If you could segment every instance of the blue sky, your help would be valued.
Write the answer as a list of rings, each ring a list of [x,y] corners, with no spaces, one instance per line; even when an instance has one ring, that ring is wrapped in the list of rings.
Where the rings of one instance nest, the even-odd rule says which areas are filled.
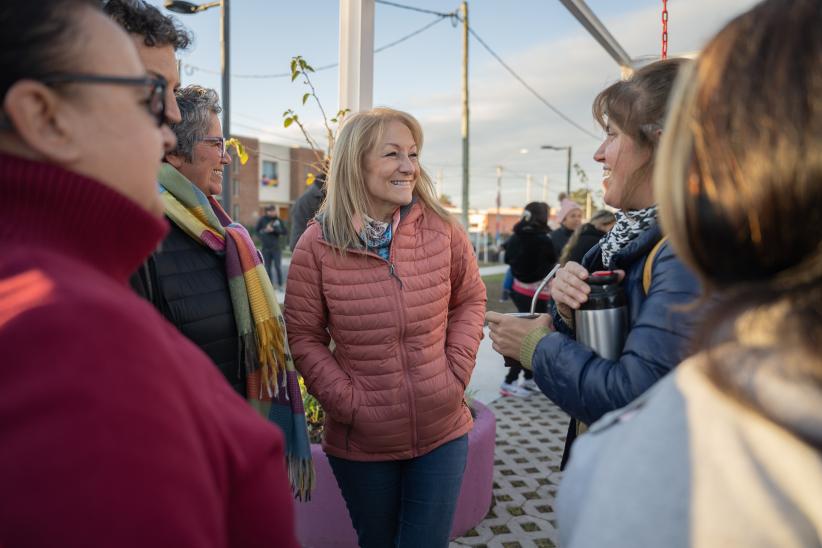
[[[599,191],[601,170],[591,157],[599,142],[558,118],[515,80],[472,38],[470,42],[471,146],[471,207],[488,208],[494,205],[496,193],[495,165],[503,165],[503,207],[523,206],[526,199],[526,173],[533,176],[531,199],[541,199],[543,175],[549,176],[548,201],[555,206],[557,193],[565,188],[565,153],[540,150],[540,144],[573,145],[574,159],[587,173],[591,190]],[[303,145],[298,129],[282,127],[282,111],[294,107],[320,138],[318,110],[300,105],[304,87],[288,78],[251,79],[238,76],[285,73],[291,57],[300,54],[315,67],[338,62],[339,5],[336,0],[273,1],[269,0],[231,0],[232,132],[286,145]],[[476,33],[543,97],[592,133],[602,134],[590,115],[591,102],[597,92],[620,77],[618,67],[557,0],[469,0],[469,22]],[[421,161],[433,177],[442,176],[442,190],[458,203],[461,192],[460,89],[461,29],[444,20],[410,40],[375,55],[374,104],[394,107],[413,113],[422,123],[426,140]],[[632,57],[660,55],[661,0],[588,0],[588,4]],[[725,22],[756,3],[752,0],[669,0],[669,54],[697,51]],[[220,90],[219,10],[215,8],[194,16],[176,16],[195,36],[194,46],[182,54],[184,84],[197,83]],[[432,22],[437,17],[377,3],[375,19],[375,47],[383,46]],[[338,74],[336,68],[316,73],[314,83],[327,111],[337,110]],[[396,0],[400,3],[448,13],[460,6],[457,0]],[[159,7],[162,0],[148,0]]]

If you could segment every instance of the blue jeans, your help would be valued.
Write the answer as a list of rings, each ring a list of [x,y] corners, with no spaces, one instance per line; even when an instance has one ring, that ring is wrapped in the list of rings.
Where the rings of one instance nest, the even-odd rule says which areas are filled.
[[[264,267],[273,284],[272,271],[272,262],[277,278],[277,286],[283,286],[281,263],[281,248],[263,248],[262,251]]]
[[[342,492],[361,548],[435,548],[448,546],[450,533],[467,457],[468,443],[467,434],[437,448],[425,455],[412,459],[397,461],[361,462],[328,456],[329,462]]]

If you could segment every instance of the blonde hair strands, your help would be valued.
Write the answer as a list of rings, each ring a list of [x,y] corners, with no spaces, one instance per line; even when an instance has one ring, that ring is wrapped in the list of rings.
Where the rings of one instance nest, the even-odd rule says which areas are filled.
[[[396,121],[406,126],[412,134],[418,153],[421,157],[423,145],[423,133],[419,122],[410,114],[390,108],[381,107],[351,115],[341,129],[334,147],[326,189],[326,197],[320,208],[324,236],[327,241],[343,252],[347,249],[359,246],[359,237],[354,226],[354,219],[361,218],[368,213],[369,195],[366,187],[364,167],[365,157],[380,141],[388,123]],[[450,223],[454,222],[453,218],[442,206],[437,199],[433,182],[421,164],[418,178],[415,184],[413,194],[426,208]]]

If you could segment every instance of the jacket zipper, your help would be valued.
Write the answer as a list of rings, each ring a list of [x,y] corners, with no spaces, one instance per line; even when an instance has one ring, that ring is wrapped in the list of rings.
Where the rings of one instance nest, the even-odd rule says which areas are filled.
[[[405,309],[403,304],[402,295],[403,284],[395,269],[392,244],[390,251],[389,260],[389,272],[390,276],[395,278],[399,284],[399,290],[395,293],[397,304],[396,311],[397,309],[399,319],[398,323],[399,327],[398,342],[400,349],[399,353],[402,367],[405,376],[407,389],[409,400],[411,424],[412,458],[418,456],[418,436],[416,422],[416,409],[414,395],[413,386],[404,346],[405,324]]]

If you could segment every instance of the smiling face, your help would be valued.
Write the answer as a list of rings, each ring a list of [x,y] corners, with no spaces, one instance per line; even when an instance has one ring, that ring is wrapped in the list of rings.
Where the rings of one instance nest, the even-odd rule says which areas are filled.
[[[214,139],[222,137],[221,123],[216,113],[210,111],[208,130],[204,138],[209,140],[197,142],[193,147],[190,161],[183,161],[177,157],[178,162],[171,161],[173,165],[191,182],[207,195],[218,195],[222,193],[223,167],[233,161],[228,153],[223,154],[222,145]]]
[[[413,190],[420,173],[416,143],[409,128],[397,120],[387,123],[378,142],[365,156],[364,164],[365,182],[369,200],[369,208],[368,215],[377,220],[390,221],[395,210],[400,207],[411,203]]]
[[[612,121],[606,127],[607,136],[594,155],[594,160],[603,164],[603,187],[605,191],[603,199],[607,205],[623,210],[645,208],[654,204],[653,198],[650,171],[640,180],[634,180],[636,172],[649,160],[650,151],[639,146],[636,141],[621,131]],[[635,189],[627,188],[635,185]]]

